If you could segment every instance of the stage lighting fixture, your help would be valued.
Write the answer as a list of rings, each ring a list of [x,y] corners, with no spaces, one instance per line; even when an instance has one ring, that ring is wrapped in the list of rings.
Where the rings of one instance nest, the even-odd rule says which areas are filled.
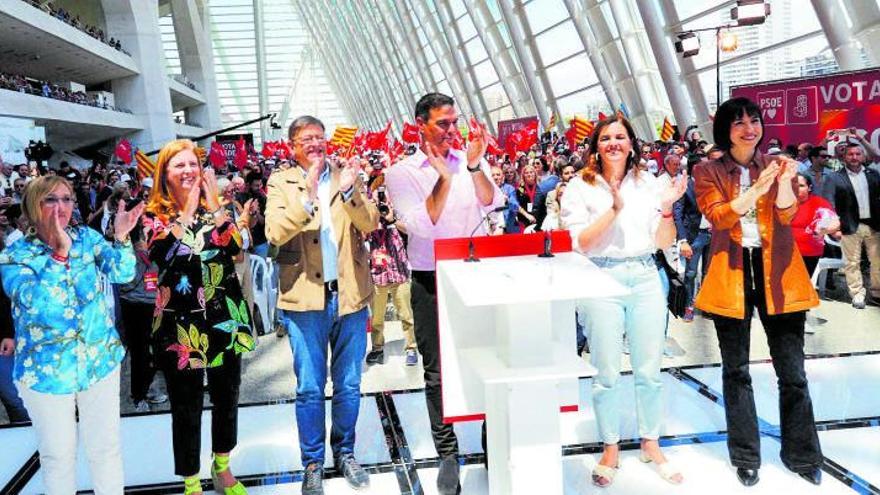
[[[718,42],[720,47],[720,50],[726,53],[733,52],[738,48],[738,38],[736,34],[728,30],[726,30],[720,33]]]
[[[737,6],[731,9],[731,19],[735,22],[737,26],[744,26],[761,24],[765,22],[766,17],[770,15],[771,9],[770,4],[762,0],[737,0]]]
[[[678,33],[678,41],[675,42],[675,48],[677,52],[682,54],[682,57],[690,57],[699,53],[700,45],[699,37],[693,32]]]

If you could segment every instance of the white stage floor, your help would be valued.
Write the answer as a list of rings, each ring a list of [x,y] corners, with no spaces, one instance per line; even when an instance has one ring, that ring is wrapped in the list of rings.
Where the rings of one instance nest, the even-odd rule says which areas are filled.
[[[612,487],[602,490],[590,485],[589,474],[601,449],[593,416],[589,379],[581,380],[580,411],[561,415],[566,494],[601,493],[613,494],[718,493],[776,494],[781,493],[880,493],[880,353],[869,354],[808,359],[807,370],[825,459],[823,485],[814,488],[785,469],[778,458],[779,442],[771,436],[762,436],[761,482],[750,490],[740,486],[728,462],[719,366],[672,368],[663,374],[666,420],[662,441],[670,458],[680,467],[687,481],[677,488],[661,480],[651,466],[638,462],[632,376],[623,376],[622,467]],[[438,459],[431,440],[423,392],[419,389],[363,395],[357,433],[356,456],[371,473],[371,489],[362,494],[435,494]],[[280,403],[242,405],[239,414],[239,444],[233,453],[232,466],[251,494],[300,494],[301,470],[293,400]],[[128,493],[181,493],[182,487],[173,473],[169,414],[162,412],[123,417],[123,444],[126,484]],[[42,475],[34,462],[35,440],[30,426],[1,427],[0,493],[43,493]],[[461,454],[464,494],[487,494],[487,474],[483,466],[479,422],[457,423]],[[771,363],[753,363],[752,374],[759,416],[768,432],[778,426],[777,392]],[[210,440],[210,410],[203,417],[202,478],[209,480]],[[328,495],[355,493],[331,468],[324,488]],[[80,490],[88,490],[91,484],[83,455],[78,464]]]

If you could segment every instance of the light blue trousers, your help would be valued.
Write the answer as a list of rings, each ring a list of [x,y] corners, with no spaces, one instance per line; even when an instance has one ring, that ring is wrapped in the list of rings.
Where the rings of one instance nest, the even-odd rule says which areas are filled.
[[[623,259],[593,258],[598,267],[630,291],[626,296],[596,298],[583,301],[590,343],[591,361],[598,371],[592,382],[593,402],[600,435],[605,444],[616,444],[620,441],[621,406],[619,385],[624,333],[629,343],[635,386],[636,408],[640,438],[658,440],[661,431],[663,410],[662,397],[661,362],[663,351],[666,314],[667,309],[659,274],[652,257],[648,255],[644,257]]]

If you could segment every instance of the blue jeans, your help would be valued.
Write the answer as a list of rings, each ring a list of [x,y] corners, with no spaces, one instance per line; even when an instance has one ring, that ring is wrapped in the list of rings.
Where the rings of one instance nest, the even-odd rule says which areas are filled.
[[[30,421],[29,416],[14,384],[12,376],[14,360],[14,356],[0,356],[0,401],[5,407],[11,423],[23,422]]]
[[[693,306],[696,285],[695,281],[701,258],[705,258],[704,265],[708,262],[708,252],[711,240],[711,236],[708,230],[700,230],[691,245],[693,252],[691,258],[686,260],[684,277],[686,286],[688,293],[688,306]],[[705,266],[702,274],[706,273]]]
[[[630,345],[636,396],[636,408],[640,436],[645,439],[659,439],[662,422],[662,384],[660,368],[664,344],[663,321],[667,308],[655,262],[651,256],[615,260],[593,258],[598,267],[630,291],[622,296],[587,299],[582,302],[588,329],[592,364],[598,369],[591,386],[600,436],[605,444],[617,444],[620,439],[620,398],[619,383],[624,333]]]
[[[331,412],[332,422],[330,441],[334,459],[353,452],[355,437],[355,428],[359,411],[362,362],[365,356],[367,335],[366,328],[368,312],[366,307],[354,313],[340,317],[338,313],[338,294],[332,292],[326,296],[324,311],[282,311],[282,317],[288,333],[293,356],[293,367],[297,379],[296,402],[296,416],[303,468],[315,462],[320,466],[324,463],[326,434],[324,393],[327,376],[327,358],[328,344],[332,352],[330,369],[333,385],[332,408]]]

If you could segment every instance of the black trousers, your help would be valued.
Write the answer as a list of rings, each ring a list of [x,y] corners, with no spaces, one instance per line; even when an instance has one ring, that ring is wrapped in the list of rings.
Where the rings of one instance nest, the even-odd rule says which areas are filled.
[[[440,457],[458,455],[459,451],[457,438],[452,425],[443,423],[441,390],[440,361],[436,288],[436,274],[432,271],[412,271],[412,279],[411,300],[418,351],[422,354],[424,373],[426,401],[434,444]]]
[[[208,388],[213,406],[212,413],[212,451],[216,453],[228,453],[237,445],[237,423],[239,392],[241,373],[241,357],[228,353],[224,358],[224,365],[215,368],[178,370],[175,355],[164,352],[170,359],[160,359],[159,365],[165,376],[171,408],[175,474],[185,477],[197,474],[200,470],[201,424],[204,395],[204,375],[207,371]]]
[[[136,404],[140,401],[145,400],[147,393],[157,370],[151,360],[149,348],[149,340],[151,332],[151,325],[153,317],[154,305],[142,303],[132,302],[120,299],[120,310],[123,329],[121,336],[129,355],[130,363],[130,374],[131,382],[130,389],[132,401]]]
[[[796,472],[806,472],[821,466],[823,458],[815,426],[813,410],[804,367],[804,333],[805,311],[776,315],[767,315],[762,258],[759,250],[746,250],[744,259],[746,316],[744,320],[715,316],[714,320],[722,357],[723,392],[728,435],[728,446],[731,463],[740,468],[757,469],[761,465],[759,431],[749,367],[750,327],[753,310],[757,310],[765,331],[778,383],[782,446],[780,456],[787,468]]]

